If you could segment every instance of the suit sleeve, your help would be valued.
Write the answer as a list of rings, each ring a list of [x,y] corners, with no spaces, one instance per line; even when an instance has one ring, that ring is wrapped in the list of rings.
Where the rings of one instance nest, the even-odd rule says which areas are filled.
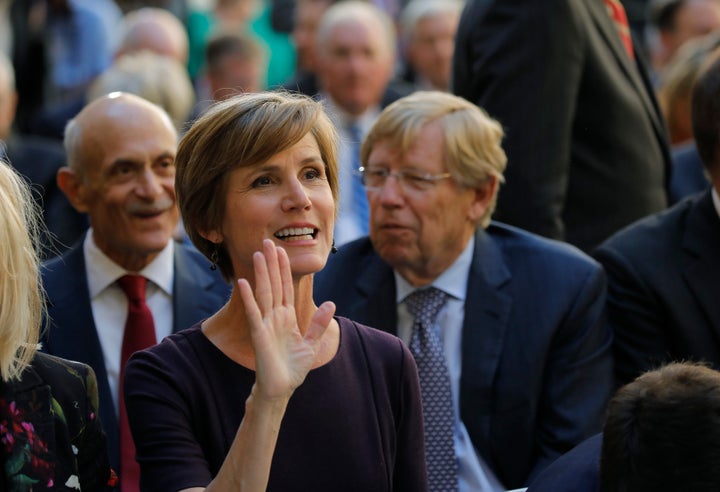
[[[530,475],[530,480],[557,458],[580,442],[601,430],[607,402],[613,389],[612,335],[605,316],[606,282],[604,272],[597,264],[586,276],[560,327],[555,333],[547,358],[543,394],[539,403],[537,439],[540,450],[538,459]]]
[[[597,249],[594,254],[596,258],[604,267],[608,276],[608,299],[607,308],[609,322],[614,334],[614,348],[616,380],[619,385],[626,384],[643,372],[654,368],[669,357],[669,341],[666,336],[667,331],[663,328],[665,324],[662,306],[656,301],[651,288],[641,277],[626,257],[612,247],[604,246]]]
[[[465,15],[475,13],[476,19],[463,19],[464,28],[458,36],[459,52],[466,53],[464,60],[455,60],[455,74],[465,73],[471,80],[454,80],[457,94],[475,103],[501,122],[506,132],[504,145],[508,158],[504,184],[499,193],[497,219],[545,236],[562,239],[564,235],[562,216],[568,182],[572,128],[577,99],[581,84],[584,30],[575,19],[571,5],[574,0],[494,0],[484,9],[466,9]],[[459,71],[457,64],[467,67]]]

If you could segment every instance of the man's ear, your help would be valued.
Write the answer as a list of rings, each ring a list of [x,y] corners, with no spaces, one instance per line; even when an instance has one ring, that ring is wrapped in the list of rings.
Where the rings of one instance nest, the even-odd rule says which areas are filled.
[[[73,207],[80,213],[88,213],[89,206],[86,202],[84,190],[85,186],[81,178],[76,171],[67,166],[66,166],[59,169],[56,178],[58,186],[61,189],[68,199]]]
[[[486,212],[488,208],[492,203],[496,196],[498,191],[499,182],[497,176],[490,176],[482,186],[474,190],[475,196],[467,216],[472,222],[479,222]]]

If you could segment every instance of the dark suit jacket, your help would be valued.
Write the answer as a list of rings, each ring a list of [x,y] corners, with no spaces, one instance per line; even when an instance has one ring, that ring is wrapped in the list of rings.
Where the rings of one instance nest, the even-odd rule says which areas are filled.
[[[81,241],[65,254],[43,265],[43,284],[47,294],[50,325],[43,341],[45,352],[65,358],[82,362],[91,366],[97,375],[99,386],[100,412],[108,439],[108,449],[112,466],[117,470],[119,459],[119,425],[110,390],[101,346],[92,314],[82,243]],[[198,251],[176,242],[174,249],[173,332],[188,328],[198,321],[213,314],[228,300],[230,288],[217,272],[209,270],[209,262]]]
[[[605,267],[609,279],[608,317],[615,334],[614,349],[618,382],[622,384],[629,382],[641,373],[669,360],[703,360],[720,370],[720,220],[714,208],[710,190],[680,202],[666,211],[644,219],[613,236],[595,251],[595,256]]]
[[[628,56],[602,0],[470,0],[462,14],[457,36],[453,72],[453,91],[487,110],[507,130],[504,146],[508,156],[506,184],[500,189],[496,219],[546,236],[565,240],[588,251],[625,225],[666,207],[670,159],[664,124],[645,70]]]
[[[673,164],[672,175],[670,183],[670,200],[671,204],[675,204],[683,199],[710,188],[710,181],[705,172],[705,168],[698,153],[697,148],[693,142],[684,145],[674,149],[672,153]]]
[[[0,148],[0,157],[8,161],[32,186],[34,197],[43,214],[44,222],[50,234],[43,238],[43,256],[47,258],[59,255],[75,243],[88,227],[88,222],[85,214],[81,214],[74,209],[64,194],[59,188],[56,181],[57,172],[66,162],[65,152],[61,144],[55,141],[39,137],[13,135],[4,142],[5,149]],[[0,147],[4,144],[0,140]]]
[[[604,320],[605,280],[601,267],[571,246],[541,238],[513,228],[496,223],[476,233],[473,260],[469,277],[462,338],[462,372],[460,384],[460,414],[476,449],[506,488],[516,488],[525,485],[533,476],[561,454],[600,429],[605,406],[612,387],[611,335]],[[315,279],[315,298],[318,303],[330,299],[336,303],[338,315],[396,334],[396,291],[393,270],[376,255],[367,237],[341,247]]]
[[[0,473],[0,490],[71,490],[62,486],[73,476],[77,478],[83,490],[110,490],[109,481],[111,477],[106,446],[106,438],[97,414],[98,408],[98,396],[95,376],[88,366],[74,362],[63,360],[38,352],[30,365],[25,369],[20,380],[5,382],[0,381],[0,422],[4,423]],[[22,482],[24,478],[38,481],[32,487]],[[55,487],[46,487],[51,479]]]
[[[577,446],[554,462],[539,475],[530,485],[527,492],[599,492],[599,470],[602,445],[602,434],[597,434]]]

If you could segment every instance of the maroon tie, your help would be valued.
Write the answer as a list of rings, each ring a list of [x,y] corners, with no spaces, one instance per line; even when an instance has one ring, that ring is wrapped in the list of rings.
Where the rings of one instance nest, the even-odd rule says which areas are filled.
[[[624,8],[619,0],[604,0],[609,13],[616,26],[625,49],[631,59],[634,59],[634,51],[627,16]]]
[[[147,279],[138,275],[125,275],[117,281],[125,293],[128,299],[128,314],[124,332],[121,356],[121,360],[119,392],[120,450],[120,488],[122,492],[139,492],[139,482],[140,470],[135,458],[135,447],[129,427],[123,396],[123,383],[125,366],[129,357],[135,352],[150,347],[156,343],[155,329],[152,314],[145,301],[145,295]]]

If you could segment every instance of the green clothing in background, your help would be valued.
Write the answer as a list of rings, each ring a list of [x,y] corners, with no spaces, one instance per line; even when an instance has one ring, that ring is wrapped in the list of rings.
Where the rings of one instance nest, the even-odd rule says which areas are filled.
[[[296,59],[294,47],[288,34],[275,32],[271,26],[270,11],[270,6],[266,1],[262,1],[256,16],[247,24],[248,32],[253,35],[265,50],[267,63],[266,86],[270,88],[281,84],[288,80],[294,72]],[[192,11],[188,14],[187,27],[189,42],[189,51],[188,70],[192,79],[196,80],[203,68],[205,45],[215,29],[218,22],[213,11]]]

